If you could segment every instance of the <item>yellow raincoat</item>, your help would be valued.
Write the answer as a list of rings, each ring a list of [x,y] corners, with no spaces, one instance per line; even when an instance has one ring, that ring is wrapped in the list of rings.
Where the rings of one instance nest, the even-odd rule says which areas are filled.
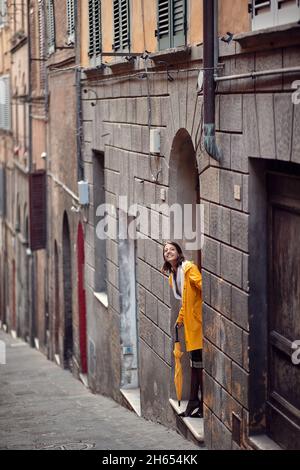
[[[182,288],[182,306],[177,319],[177,323],[184,323],[186,350],[187,352],[203,348],[202,314],[202,276],[197,266],[191,262],[186,262],[182,264],[184,275],[184,282]],[[173,273],[169,277],[169,283],[172,289],[173,287]]]

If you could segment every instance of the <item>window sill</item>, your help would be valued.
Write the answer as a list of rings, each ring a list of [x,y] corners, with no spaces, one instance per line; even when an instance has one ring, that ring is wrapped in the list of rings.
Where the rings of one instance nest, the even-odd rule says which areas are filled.
[[[161,61],[168,62],[171,64],[175,62],[173,61],[179,62],[187,60],[190,58],[192,48],[189,46],[183,46],[181,47],[173,48],[155,52],[155,53],[150,54],[150,59],[156,64]]]
[[[279,47],[281,42],[286,42],[289,44],[294,41],[297,43],[299,42],[300,34],[300,24],[296,23],[292,23],[284,25],[270,27],[264,29],[258,30],[236,35],[232,39],[241,45],[240,46],[244,49],[246,49],[258,46],[274,46]]]
[[[94,297],[106,308],[108,308],[108,298],[106,293],[102,292],[94,292]]]
[[[116,73],[126,71],[134,68],[135,62],[135,60],[132,56],[132,60],[128,60],[124,57],[118,57],[112,62],[105,63],[106,67],[110,68],[113,73]]]
[[[260,435],[255,435],[249,436],[248,440],[251,447],[256,450],[282,450],[282,448],[270,438],[265,434],[258,434]]]

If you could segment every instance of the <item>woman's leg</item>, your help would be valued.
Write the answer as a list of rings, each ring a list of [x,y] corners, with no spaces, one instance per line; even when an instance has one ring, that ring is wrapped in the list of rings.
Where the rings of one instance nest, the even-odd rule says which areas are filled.
[[[198,409],[202,414],[203,406],[203,373],[202,354],[202,350],[196,350],[191,352],[190,356],[191,356],[190,364],[191,366],[191,384],[189,401],[185,412],[180,414],[180,416],[191,416],[194,411]],[[201,401],[199,398],[199,390],[201,393]],[[200,417],[199,413],[197,411],[197,417]]]

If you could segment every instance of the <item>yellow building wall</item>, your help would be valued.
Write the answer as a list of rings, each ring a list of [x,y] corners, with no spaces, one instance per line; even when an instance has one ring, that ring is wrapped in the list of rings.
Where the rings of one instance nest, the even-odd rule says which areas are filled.
[[[157,28],[157,0],[132,0],[131,5],[131,22],[132,26],[131,33],[131,50],[134,52],[144,52],[144,50],[151,52],[155,52],[157,49],[157,39],[155,36],[155,31]]]
[[[250,16],[248,13],[248,0],[219,0],[219,36],[223,36],[226,32],[230,32],[236,34],[244,32],[248,32],[251,28],[250,23]]]
[[[203,42],[203,0],[189,0],[187,10],[187,20],[188,24],[187,39],[187,44],[194,45],[199,44]]]
[[[88,4],[88,0],[81,0],[80,5],[80,38],[81,52],[81,66],[86,67],[90,66],[89,65],[88,51],[89,43],[89,31]]]

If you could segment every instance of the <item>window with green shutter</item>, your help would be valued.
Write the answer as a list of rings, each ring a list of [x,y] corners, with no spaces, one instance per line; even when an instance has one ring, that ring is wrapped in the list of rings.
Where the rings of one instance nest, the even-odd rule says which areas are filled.
[[[55,50],[55,26],[54,5],[54,0],[47,0],[47,37],[48,53],[50,54],[54,52]]]
[[[89,0],[88,4],[89,14],[89,55],[92,65],[100,65],[101,61],[102,43],[101,17],[101,0]]]
[[[129,0],[114,0],[113,5],[113,11],[114,33],[114,40],[113,49],[116,51],[125,51],[129,50],[130,44],[130,37],[129,4]]]
[[[73,44],[75,41],[75,0],[67,0],[67,26],[68,44]]]
[[[162,50],[182,46],[186,44],[186,0],[158,0],[158,22],[156,34],[158,38],[159,46],[159,50]]]

